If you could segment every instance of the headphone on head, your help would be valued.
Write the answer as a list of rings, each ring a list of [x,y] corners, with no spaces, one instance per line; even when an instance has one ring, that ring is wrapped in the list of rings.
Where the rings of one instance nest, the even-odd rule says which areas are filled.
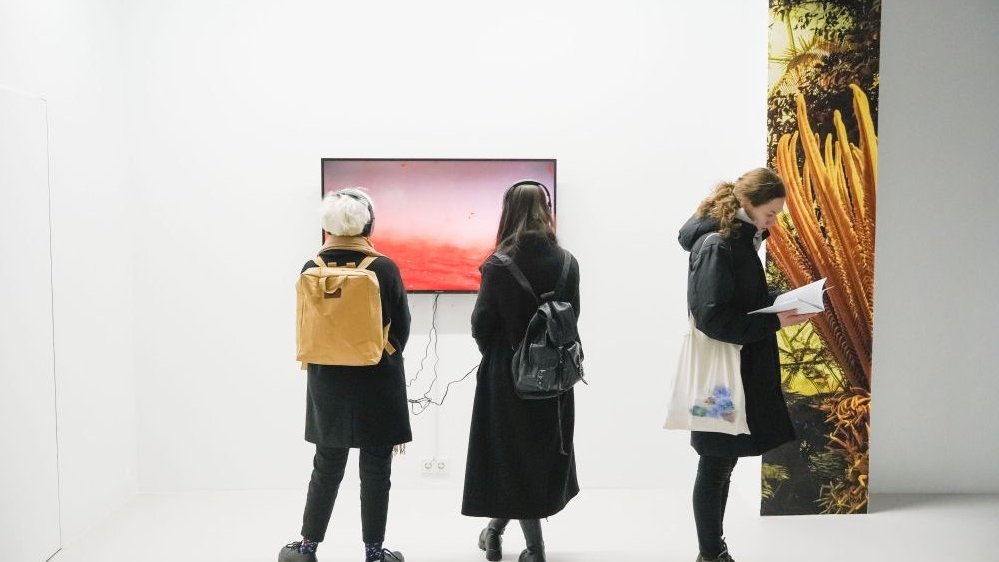
[[[551,194],[546,185],[538,181],[529,179],[525,179],[515,183],[508,188],[504,195],[504,200],[518,187],[524,185],[533,185],[541,188],[545,194],[546,204],[550,212],[554,212],[552,201]]]
[[[370,199],[357,193],[341,190],[337,194],[350,197],[365,204],[369,211],[370,219],[361,232],[359,236],[368,237],[372,234],[375,217],[372,204]]]

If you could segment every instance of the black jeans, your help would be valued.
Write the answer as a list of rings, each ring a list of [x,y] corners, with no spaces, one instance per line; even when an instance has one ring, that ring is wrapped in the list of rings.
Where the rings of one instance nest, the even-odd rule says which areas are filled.
[[[712,559],[717,558],[724,549],[723,542],[723,522],[730,484],[731,475],[738,459],[736,458],[701,456],[698,465],[698,470],[693,493],[693,508],[701,557]]]
[[[349,448],[331,448],[317,446],[303,519],[302,536],[307,539],[319,542],[324,540],[347,461]],[[362,531],[364,543],[376,543],[384,541],[391,482],[392,446],[361,448],[359,461]]]

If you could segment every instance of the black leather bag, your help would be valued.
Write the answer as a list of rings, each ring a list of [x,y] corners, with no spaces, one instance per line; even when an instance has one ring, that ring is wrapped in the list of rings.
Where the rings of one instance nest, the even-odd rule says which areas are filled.
[[[515,392],[520,398],[530,400],[555,398],[566,392],[581,380],[585,383],[582,362],[584,357],[577,329],[576,313],[571,304],[565,300],[564,292],[571,263],[570,254],[563,250],[563,260],[560,277],[553,291],[538,296],[520,269],[508,256],[497,254],[497,258],[505,265],[518,283],[538,301],[538,308],[529,323],[524,338],[516,349],[512,361],[512,373]]]

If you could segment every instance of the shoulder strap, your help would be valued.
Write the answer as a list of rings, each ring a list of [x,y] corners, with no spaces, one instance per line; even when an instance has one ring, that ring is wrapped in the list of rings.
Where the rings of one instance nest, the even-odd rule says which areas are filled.
[[[351,262],[346,263],[346,267],[351,268],[355,268],[361,270],[367,270],[371,263],[375,261],[379,256],[367,256],[358,264]],[[322,268],[328,268],[326,267],[334,268],[338,267],[338,262],[324,262],[320,256],[313,258],[312,262]]]
[[[494,255],[509,271],[518,284],[537,300],[539,300],[532,286],[522,271],[509,256],[499,253],[495,253]]]
[[[716,231],[710,232],[701,236],[692,249],[692,254],[700,251],[706,241],[713,236],[717,236],[721,237],[720,233]]]
[[[562,248],[562,264],[560,276],[554,289],[550,292],[544,294],[539,297],[543,301],[554,298],[559,295],[564,295],[565,286],[567,282],[571,264],[571,257],[568,251]]]
[[[365,270],[376,260],[378,256],[369,256],[364,258],[356,268],[360,270]]]

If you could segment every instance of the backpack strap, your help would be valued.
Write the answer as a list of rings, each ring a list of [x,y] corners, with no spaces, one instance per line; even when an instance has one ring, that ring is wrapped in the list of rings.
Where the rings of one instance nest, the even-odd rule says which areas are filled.
[[[561,270],[559,278],[554,289],[539,296],[535,293],[534,289],[522,271],[510,257],[504,254],[496,253],[494,255],[510,272],[519,285],[532,295],[536,301],[541,302],[546,301],[564,293],[565,286],[568,280],[568,276],[571,268],[571,256],[568,251],[563,249]]]
[[[356,268],[362,270],[366,270],[379,256],[367,256],[358,264],[351,262],[346,263],[345,266],[349,268]],[[317,256],[311,261],[320,267],[325,268],[329,267],[334,268],[338,267],[338,262],[324,262],[320,256]]]
[[[533,297],[536,301],[539,300],[532,286],[522,271],[509,256],[499,253],[495,253],[494,255],[509,271],[518,284]]]
[[[391,321],[383,327],[384,333],[385,351],[390,355],[394,355],[397,350],[389,341],[389,334],[391,326]]]
[[[363,270],[367,270],[372,263],[376,260],[378,256],[368,256],[363,259],[357,267],[357,269]]]
[[[563,258],[560,276],[555,287],[551,292],[545,293],[540,296],[540,300],[544,301],[555,298],[558,295],[563,295],[565,286],[567,282],[571,264],[571,260],[569,252],[563,249]]]
[[[704,234],[700,237],[695,243],[691,250],[691,253],[695,253],[699,252],[708,239],[713,236],[717,236],[721,237],[721,233],[715,231]]]

